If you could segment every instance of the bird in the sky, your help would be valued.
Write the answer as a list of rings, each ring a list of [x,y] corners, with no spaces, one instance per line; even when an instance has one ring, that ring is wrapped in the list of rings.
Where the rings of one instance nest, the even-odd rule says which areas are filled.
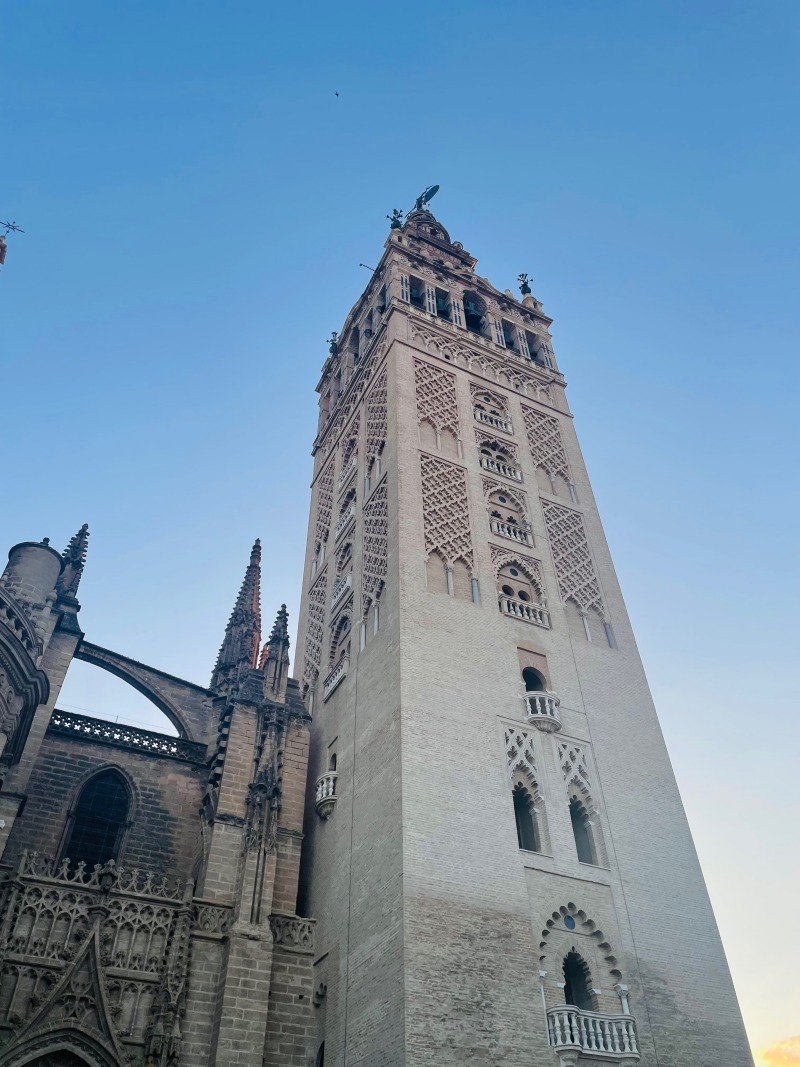
[[[338,95],[340,95],[338,91],[335,91],[335,96],[338,97],[340,96]]]

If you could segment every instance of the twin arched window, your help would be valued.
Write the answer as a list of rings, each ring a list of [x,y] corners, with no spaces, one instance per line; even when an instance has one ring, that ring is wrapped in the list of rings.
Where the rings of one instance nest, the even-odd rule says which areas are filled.
[[[127,783],[122,775],[113,768],[93,776],[84,786],[73,810],[61,858],[70,860],[73,868],[80,862],[84,863],[87,871],[91,871],[96,864],[103,864],[110,860],[117,860],[128,820],[131,797]]]

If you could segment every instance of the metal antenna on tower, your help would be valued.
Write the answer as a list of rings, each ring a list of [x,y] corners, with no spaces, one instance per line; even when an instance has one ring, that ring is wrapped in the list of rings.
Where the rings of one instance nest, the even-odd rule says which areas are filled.
[[[5,263],[7,248],[7,243],[6,239],[9,233],[13,232],[18,233],[26,233],[13,221],[0,221],[0,227],[4,228],[4,233],[0,235],[0,267]]]

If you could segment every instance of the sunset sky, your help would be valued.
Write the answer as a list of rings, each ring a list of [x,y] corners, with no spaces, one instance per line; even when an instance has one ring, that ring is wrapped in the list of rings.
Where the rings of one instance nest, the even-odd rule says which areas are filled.
[[[798,90],[800,7],[795,3],[491,2],[288,4],[147,1],[132,4],[3,2],[1,218],[16,219],[26,234],[12,236],[0,283],[4,455],[11,456],[0,518],[0,547],[46,535],[60,546],[86,520],[92,531],[80,619],[89,639],[205,684],[255,536],[263,539],[266,625],[283,599],[297,618],[316,408],[314,388],[326,347],[380,256],[392,207],[407,209],[425,185],[442,185],[432,208],[501,290],[527,270],[548,314],[582,445],[690,820],[759,1067],[800,1066],[800,936],[793,912],[800,876],[798,841],[797,495]],[[61,704],[138,722],[156,722],[130,691],[78,664]]]

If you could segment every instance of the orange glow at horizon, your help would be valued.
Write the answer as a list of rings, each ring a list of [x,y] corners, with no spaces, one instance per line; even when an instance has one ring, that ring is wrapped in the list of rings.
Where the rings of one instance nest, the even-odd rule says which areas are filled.
[[[800,1035],[782,1040],[767,1048],[754,1050],[754,1055],[756,1067],[800,1067]]]

